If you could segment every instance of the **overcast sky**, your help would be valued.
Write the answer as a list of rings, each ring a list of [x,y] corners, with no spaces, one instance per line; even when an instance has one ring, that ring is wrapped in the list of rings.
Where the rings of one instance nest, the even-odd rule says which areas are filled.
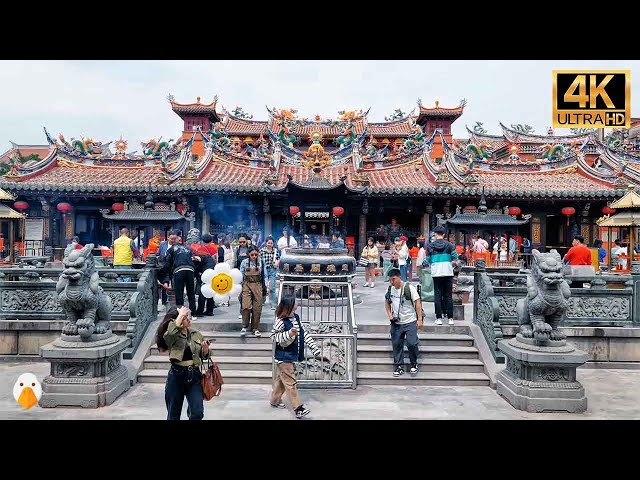
[[[499,121],[507,125],[520,123],[532,125],[537,133],[545,133],[552,120],[552,69],[631,69],[632,116],[640,116],[640,61],[326,61],[131,61],[0,61],[0,149],[8,149],[11,141],[21,144],[46,144],[42,129],[45,125],[52,135],[64,134],[67,139],[86,135],[103,142],[123,137],[129,144],[128,152],[140,151],[140,142],[159,137],[177,139],[181,132],[183,122],[171,110],[166,98],[171,93],[179,103],[192,103],[199,95],[203,103],[209,103],[216,93],[219,97],[219,104],[230,110],[239,105],[259,120],[267,120],[266,106],[297,109],[299,116],[337,117],[337,110],[370,109],[369,121],[382,121],[398,107],[407,112],[414,108],[419,97],[425,106],[433,106],[437,99],[442,107],[455,107],[463,97],[468,102],[463,115],[453,125],[454,138],[467,138],[465,125],[472,126],[479,120],[490,133],[500,134]]]

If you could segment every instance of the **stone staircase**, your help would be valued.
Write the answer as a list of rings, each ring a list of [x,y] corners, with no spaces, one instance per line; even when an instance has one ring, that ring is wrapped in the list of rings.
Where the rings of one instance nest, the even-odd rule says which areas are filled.
[[[431,324],[425,326],[419,333],[420,342],[419,371],[414,377],[408,373],[409,356],[405,347],[406,374],[397,378],[393,377],[393,354],[388,325],[359,325],[358,342],[358,385],[380,385],[449,386],[457,385],[464,386],[489,386],[490,379],[484,372],[484,365],[480,359],[468,326],[464,325],[448,326],[438,326]]]
[[[220,323],[204,319],[194,322],[194,326],[209,340],[213,340],[211,347],[213,351],[213,360],[218,364],[226,384],[271,384],[272,372],[272,344],[268,334],[271,330],[271,324],[261,324],[262,337],[257,338],[250,334],[243,338],[239,334],[238,327],[240,322]],[[149,354],[144,361],[142,370],[138,373],[137,380],[141,383],[165,383],[169,366],[168,352],[160,353],[155,344],[150,349]]]
[[[389,385],[442,386],[458,385],[471,386],[489,386],[489,378],[484,372],[484,366],[480,359],[468,326],[436,326],[432,324],[427,326],[419,333],[420,343],[419,373],[413,377],[407,372],[400,378],[393,377],[393,357],[388,325],[360,325],[358,336],[358,385]],[[194,326],[200,330],[207,339],[212,340],[213,358],[218,364],[226,384],[271,384],[272,364],[270,331],[272,324],[261,324],[262,337],[257,338],[250,334],[243,338],[239,336],[238,322],[224,322],[203,319],[195,322]],[[169,367],[168,354],[159,352],[155,344],[151,348],[137,377],[139,383],[165,383]],[[404,361],[409,362],[407,352]]]

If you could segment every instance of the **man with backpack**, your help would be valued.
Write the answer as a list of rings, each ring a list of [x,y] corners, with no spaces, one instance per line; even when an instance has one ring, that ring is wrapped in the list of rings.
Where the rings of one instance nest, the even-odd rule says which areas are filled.
[[[402,280],[401,273],[398,268],[392,268],[389,272],[389,279],[390,285],[385,296],[385,309],[391,324],[390,329],[394,359],[394,377],[398,377],[404,374],[404,346],[406,341],[411,366],[409,372],[413,375],[418,373],[419,342],[417,329],[423,327],[423,312],[419,293],[416,287]]]
[[[190,309],[196,310],[195,289],[195,266],[193,262],[191,251],[184,246],[179,244],[179,241],[176,235],[169,235],[169,247],[166,254],[165,266],[160,270],[160,275],[163,279],[164,288],[168,288],[170,279],[175,291],[176,307],[184,306],[184,290],[187,289],[187,297]]]

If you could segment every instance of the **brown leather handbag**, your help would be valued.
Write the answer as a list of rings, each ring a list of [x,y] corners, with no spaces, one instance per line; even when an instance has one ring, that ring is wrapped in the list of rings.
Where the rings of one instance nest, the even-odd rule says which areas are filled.
[[[216,363],[208,359],[207,362],[207,366],[202,373],[202,380],[201,378],[204,400],[209,401],[214,397],[220,395],[222,386],[224,381],[218,366]],[[204,363],[202,365],[204,368]]]

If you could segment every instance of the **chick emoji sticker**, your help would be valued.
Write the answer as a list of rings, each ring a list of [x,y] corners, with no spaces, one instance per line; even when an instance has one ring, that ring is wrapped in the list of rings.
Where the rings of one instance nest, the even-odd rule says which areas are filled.
[[[217,264],[214,269],[208,269],[204,271],[201,277],[203,284],[201,287],[202,294],[207,298],[213,298],[218,303],[225,303],[231,298],[236,298],[240,293],[242,288],[241,285],[243,278],[238,268],[231,269],[228,264],[222,262]]]
[[[33,373],[25,373],[20,375],[13,388],[13,395],[16,401],[25,409],[29,409],[38,403],[42,395],[42,386]]]

